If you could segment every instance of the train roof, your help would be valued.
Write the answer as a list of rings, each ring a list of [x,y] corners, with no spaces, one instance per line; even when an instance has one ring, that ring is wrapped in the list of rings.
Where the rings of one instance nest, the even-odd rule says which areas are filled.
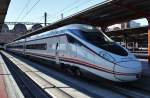
[[[80,24],[69,24],[71,25],[67,25],[56,29],[44,32],[42,32],[38,34],[33,35],[29,37],[27,37],[26,41],[27,39],[27,41],[35,39],[38,39],[46,37],[58,35],[63,34],[68,32],[60,32],[58,31],[73,29],[85,31],[92,31],[101,30],[101,28],[100,27],[90,26],[92,25]],[[25,39],[23,38],[24,39],[17,40],[13,42],[10,43],[23,42],[24,42]]]
[[[99,28],[94,26],[83,24],[69,24],[71,25],[67,25],[53,30],[58,30],[59,31],[69,29],[73,29],[86,30],[90,30],[88,31],[94,30],[101,29],[99,26]]]
[[[89,32],[87,31],[92,31],[101,30],[98,28],[93,26],[82,24],[69,24],[71,25],[67,25],[56,29],[44,32],[43,32],[39,34],[33,35],[34,36],[27,37],[27,40],[37,39],[51,36],[59,35],[69,33],[71,32],[61,32],[59,31],[68,30],[74,29],[79,30],[85,31]]]

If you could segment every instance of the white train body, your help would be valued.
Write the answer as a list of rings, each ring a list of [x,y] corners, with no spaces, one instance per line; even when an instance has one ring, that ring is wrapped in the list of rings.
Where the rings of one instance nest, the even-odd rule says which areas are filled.
[[[71,66],[75,66],[81,69],[83,69],[96,75],[113,81],[123,82],[132,81],[139,79],[141,72],[142,67],[139,61],[127,50],[121,46],[117,44],[110,39],[104,34],[103,35],[102,31],[94,27],[88,25],[78,24],[74,24],[66,26],[57,29],[45,32],[13,42],[6,45],[6,49],[10,51],[12,51],[24,54],[24,55],[28,55],[37,57],[53,61],[59,64],[66,64]]]

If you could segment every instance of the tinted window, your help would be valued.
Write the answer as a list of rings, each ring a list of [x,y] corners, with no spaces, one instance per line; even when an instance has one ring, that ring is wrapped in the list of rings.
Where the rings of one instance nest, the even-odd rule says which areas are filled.
[[[23,47],[23,45],[15,45],[14,46],[10,46],[6,47],[9,48],[22,49]]]
[[[45,43],[41,43],[43,44],[34,44],[26,45],[26,49],[33,49],[42,50],[46,50],[47,48],[47,44]]]
[[[75,40],[72,36],[68,35],[67,34],[67,39],[69,43],[74,43],[75,41]]]
[[[98,31],[91,31],[87,32],[78,30],[70,30],[71,32],[75,34],[75,35],[88,42],[100,48],[113,53],[116,54],[123,56],[127,56],[128,54],[126,50],[117,44],[112,40],[106,36],[106,35],[101,32],[97,30]]]
[[[69,35],[67,35],[67,39],[69,43],[75,44],[82,45],[78,40]]]

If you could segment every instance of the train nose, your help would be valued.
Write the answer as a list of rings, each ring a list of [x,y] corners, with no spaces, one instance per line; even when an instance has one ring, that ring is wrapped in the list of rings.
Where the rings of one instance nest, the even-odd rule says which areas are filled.
[[[140,62],[138,61],[126,61],[122,62],[116,63],[114,70],[115,74],[115,78],[116,78],[122,81],[133,81],[139,79],[141,75],[142,70],[142,66]]]

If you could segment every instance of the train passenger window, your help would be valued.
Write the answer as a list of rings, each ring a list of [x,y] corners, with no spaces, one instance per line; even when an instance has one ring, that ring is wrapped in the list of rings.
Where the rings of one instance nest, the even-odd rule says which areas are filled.
[[[46,50],[47,48],[47,44],[45,43],[41,43],[43,44],[34,44],[26,45],[26,49],[33,49],[42,50]]]
[[[23,45],[11,45],[13,46],[8,46],[8,48],[9,48],[22,49],[23,47]]]

